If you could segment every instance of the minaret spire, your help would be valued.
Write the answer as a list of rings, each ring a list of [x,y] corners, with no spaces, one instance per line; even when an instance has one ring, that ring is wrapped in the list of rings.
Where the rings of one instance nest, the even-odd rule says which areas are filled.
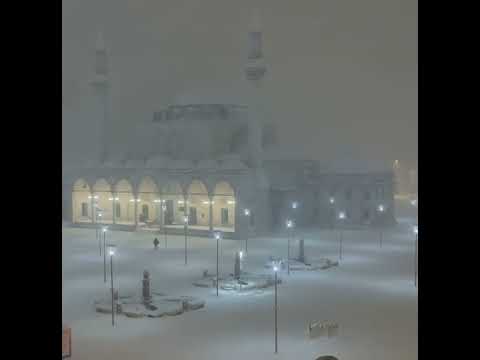
[[[249,93],[248,130],[249,164],[254,168],[260,168],[262,165],[262,145],[263,113],[264,100],[261,91],[261,86],[267,69],[263,57],[263,51],[261,21],[259,8],[253,10],[248,30],[248,47],[247,64],[245,68],[245,73],[246,79],[250,85]]]
[[[92,129],[93,137],[97,139],[95,142],[96,153],[95,157],[101,162],[105,161],[107,153],[107,142],[106,131],[108,120],[108,91],[109,87],[108,70],[108,60],[107,51],[104,39],[103,32],[98,32],[95,48],[94,71],[93,78],[90,82],[94,97],[94,112],[92,118],[94,122]]]

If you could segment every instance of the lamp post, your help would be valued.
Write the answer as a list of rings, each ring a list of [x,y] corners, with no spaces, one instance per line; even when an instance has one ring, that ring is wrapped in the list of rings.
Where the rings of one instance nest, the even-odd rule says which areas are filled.
[[[103,245],[104,263],[104,281],[106,284],[106,237],[107,227],[103,227],[102,231],[103,233]]]
[[[294,222],[296,223],[298,222],[297,215],[297,210],[299,203],[297,201],[293,201],[291,205],[292,211],[292,217]],[[294,229],[292,227],[292,240],[295,236],[294,232],[293,234]]]
[[[185,246],[185,265],[187,265],[187,240],[188,222],[188,217],[186,214],[183,218],[184,222],[184,228]]]
[[[247,207],[245,210],[244,208],[244,215],[246,216],[247,220],[247,227],[246,236],[245,247],[245,251],[248,252],[248,242],[250,226],[250,211]]]
[[[335,211],[334,207],[335,202],[335,198],[331,196],[329,199],[329,203],[331,207],[331,212],[330,210],[331,217],[330,215],[331,220],[331,224],[332,228],[334,227],[335,219]]]
[[[415,248],[414,267],[414,284],[416,288],[417,286],[417,275],[418,269],[417,271],[418,255],[418,225],[416,225],[413,227],[413,231],[415,235]]]
[[[294,224],[292,220],[287,220],[286,223],[287,230],[291,230],[289,231],[288,232],[288,238],[287,245],[288,243],[287,260],[287,273],[289,276],[290,272],[290,268],[289,264],[290,256],[290,238],[291,232],[294,226]]]
[[[278,335],[277,316],[277,275],[278,269],[279,269],[277,264],[274,264],[273,267],[274,272],[275,292],[275,304],[274,308],[275,318],[275,354],[278,353]]]
[[[342,256],[343,232],[343,228],[341,224],[340,229],[340,238],[339,255],[339,259],[342,260]],[[338,215],[338,219],[341,221],[345,220],[346,216],[345,212],[344,211],[340,211]]]
[[[383,221],[382,217],[380,219],[381,221],[379,225],[380,227],[380,249],[382,246],[383,234],[382,221]],[[385,210],[385,206],[381,204],[382,205],[379,205],[377,209],[380,215],[381,217]]]
[[[214,236],[216,240],[216,296],[218,297],[219,278],[219,241],[221,238],[221,232],[218,231],[214,233]]]
[[[114,326],[115,311],[115,307],[114,290],[113,269],[113,258],[115,254],[116,250],[116,246],[111,244],[109,244],[108,249],[110,258],[110,262],[111,282],[111,290],[112,304],[111,302],[112,310],[112,326]]]
[[[99,216],[101,219],[102,215],[101,211],[99,211],[98,207],[96,207],[97,211],[96,212],[96,231],[98,239],[100,256],[102,255],[102,249],[101,238],[101,234],[99,230],[100,226],[100,222],[98,220]]]
[[[165,203],[163,203],[162,206],[163,220],[164,238],[165,244],[165,248],[167,248],[167,236],[166,223],[165,218],[167,207]],[[163,202],[165,201],[164,199]]]

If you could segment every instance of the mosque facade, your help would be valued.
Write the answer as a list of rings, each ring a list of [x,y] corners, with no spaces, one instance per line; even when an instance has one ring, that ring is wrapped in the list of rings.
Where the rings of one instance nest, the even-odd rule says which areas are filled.
[[[74,226],[91,227],[105,225],[115,229],[131,231],[147,230],[182,234],[186,228],[191,235],[208,236],[215,230],[223,231],[225,237],[241,239],[250,236],[265,234],[285,227],[287,219],[293,220],[296,226],[354,227],[385,226],[394,223],[394,182],[393,171],[387,167],[369,167],[358,164],[344,165],[307,160],[286,160],[266,156],[264,151],[269,141],[269,128],[265,125],[262,95],[262,86],[267,71],[262,52],[262,34],[258,15],[254,15],[248,34],[249,48],[245,72],[250,94],[243,104],[206,102],[186,102],[173,104],[153,115],[152,130],[155,134],[156,155],[112,160],[106,152],[106,125],[109,114],[107,103],[109,92],[108,59],[105,44],[101,38],[97,41],[94,77],[90,83],[95,101],[95,126],[92,130],[92,148],[95,155],[89,162],[64,168],[63,181],[63,220]]]

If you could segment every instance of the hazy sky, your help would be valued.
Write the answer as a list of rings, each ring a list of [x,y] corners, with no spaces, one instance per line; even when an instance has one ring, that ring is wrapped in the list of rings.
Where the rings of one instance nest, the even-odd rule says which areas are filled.
[[[75,146],[82,125],[87,84],[93,65],[94,48],[98,30],[103,31],[110,56],[114,133],[116,138],[123,139],[141,124],[151,121],[153,112],[174,101],[176,97],[186,94],[240,98],[244,88],[243,71],[247,54],[246,47],[247,28],[252,7],[261,8],[264,36],[264,54],[268,68],[265,86],[272,121],[279,125],[279,140],[290,148],[302,148],[309,158],[354,154],[370,158],[402,159],[417,162],[417,0],[173,0],[63,0],[63,46],[62,53],[64,146]]]

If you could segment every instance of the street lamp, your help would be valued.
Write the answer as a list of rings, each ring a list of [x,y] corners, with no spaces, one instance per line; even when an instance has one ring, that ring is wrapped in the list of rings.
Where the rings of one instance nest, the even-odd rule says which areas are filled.
[[[278,353],[278,337],[277,314],[277,273],[279,269],[277,264],[275,262],[273,265],[274,276],[275,288],[275,304],[274,308],[275,316],[275,353]]]
[[[382,223],[380,223],[380,248],[382,247],[383,233]],[[377,209],[381,216],[383,214],[385,210],[385,206],[381,204],[380,204]],[[381,219],[380,218],[381,222],[383,221],[382,217]]]
[[[167,248],[167,233],[165,217],[166,212],[167,208],[166,203],[165,205],[165,200],[163,200],[162,208],[163,218],[163,224],[164,234],[165,248]]]
[[[245,247],[245,251],[248,252],[248,242],[250,226],[250,211],[247,207],[245,210],[244,208],[244,214],[247,218],[247,227],[246,236]]]
[[[342,258],[342,252],[343,234],[343,228],[341,224],[340,229],[340,242],[339,251],[339,255],[340,261]],[[346,215],[344,211],[340,211],[338,215],[338,219],[341,221],[345,220],[346,219]]]
[[[184,228],[185,246],[185,265],[187,265],[187,239],[188,221],[189,219],[187,215],[186,214],[183,218],[184,224]]]
[[[288,238],[287,245],[288,243],[287,260],[287,273],[289,276],[290,272],[290,268],[289,264],[290,256],[290,241],[291,233],[293,230],[294,224],[292,220],[288,220],[287,219],[286,224],[287,229],[291,229],[288,233]]]
[[[334,227],[335,217],[335,211],[334,209],[335,199],[332,195],[329,199],[329,203],[331,207],[330,216],[331,224],[332,228]]]
[[[113,270],[113,258],[116,252],[116,246],[112,244],[109,244],[108,249],[109,254],[110,258],[111,281],[111,287],[112,307],[112,326],[114,326],[115,307],[114,304],[115,300],[114,299],[114,289]]]
[[[293,219],[293,221],[298,222],[296,211],[299,205],[300,204],[296,201],[293,201],[291,205],[293,213],[292,215]],[[293,228],[292,231],[293,233]]]
[[[221,232],[218,231],[214,233],[214,236],[216,240],[216,282],[216,295],[218,298],[219,271],[219,241],[221,238]]]
[[[415,249],[414,268],[414,282],[415,288],[417,285],[417,272],[418,272],[417,268],[418,258],[418,225],[416,225],[413,227],[413,231],[415,235]]]
[[[108,229],[107,227],[103,227],[102,229],[103,235],[103,244],[104,262],[104,281],[106,284],[106,233]]]
[[[99,217],[102,217],[102,214],[100,210],[96,205],[95,207],[96,211],[95,212],[96,230],[96,233],[99,245],[99,249],[100,257],[102,254],[101,236],[100,229],[100,223],[98,220]]]

